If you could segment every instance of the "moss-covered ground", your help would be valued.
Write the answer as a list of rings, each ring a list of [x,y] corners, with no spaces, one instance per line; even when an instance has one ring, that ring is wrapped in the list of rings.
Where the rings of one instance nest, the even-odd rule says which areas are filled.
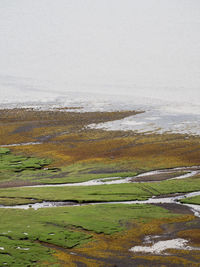
[[[29,157],[20,155],[16,155],[12,153],[11,152],[8,148],[1,148],[0,146],[0,181],[9,181],[14,179],[18,176],[22,176],[17,173],[20,173],[26,170],[30,170],[27,172],[28,174],[31,169],[33,171],[39,170],[50,164],[51,160],[49,159],[41,159],[33,157]]]
[[[148,205],[124,205],[101,205],[95,206],[73,207],[42,209],[36,211],[32,209],[26,210],[6,210],[0,209],[1,224],[0,225],[0,246],[4,249],[0,249],[0,266],[6,263],[9,266],[40,266],[46,261],[55,262],[52,251],[41,244],[43,242],[55,245],[64,248],[71,248],[75,246],[83,244],[88,241],[93,242],[91,233],[93,232],[97,233],[112,234],[126,229],[126,223],[133,221],[142,223],[151,221],[153,219],[174,217],[178,216],[170,213],[165,209]],[[79,228],[87,230],[88,233],[79,231]]]

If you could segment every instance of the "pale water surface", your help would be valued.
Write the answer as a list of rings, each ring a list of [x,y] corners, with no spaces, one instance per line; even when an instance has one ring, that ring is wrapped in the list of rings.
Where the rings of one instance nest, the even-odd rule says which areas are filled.
[[[51,108],[57,106],[82,106],[86,110],[94,111],[132,109],[146,110],[148,112],[121,121],[97,126],[109,129],[135,130],[143,132],[155,131],[159,133],[169,131],[180,133],[199,134],[200,110],[199,100],[200,96],[200,0],[175,0],[171,1],[149,0],[108,0],[76,0],[1,0],[0,5],[0,107],[35,106],[45,108]],[[126,97],[116,96],[125,95]]]

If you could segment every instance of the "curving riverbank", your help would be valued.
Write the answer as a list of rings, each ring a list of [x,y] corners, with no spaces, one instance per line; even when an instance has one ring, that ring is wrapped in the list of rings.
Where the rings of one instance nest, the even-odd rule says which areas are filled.
[[[180,167],[168,169],[150,171],[131,177],[127,177],[123,178],[119,177],[114,177],[95,179],[89,181],[77,183],[71,183],[49,184],[31,185],[19,186],[22,187],[56,187],[77,186],[87,186],[108,185],[118,184],[131,183],[152,182],[164,181],[163,180],[183,179],[193,177],[199,174],[200,174],[200,166],[193,166],[191,167]]]

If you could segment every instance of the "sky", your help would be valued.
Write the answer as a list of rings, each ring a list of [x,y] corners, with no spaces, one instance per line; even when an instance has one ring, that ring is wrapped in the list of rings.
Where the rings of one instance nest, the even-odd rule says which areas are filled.
[[[30,91],[38,96],[44,97],[42,91],[47,91],[59,95],[67,91],[112,94],[136,95],[166,99],[175,99],[181,101],[199,102],[200,96],[200,0],[56,0],[0,0],[0,102],[13,97],[28,95]]]

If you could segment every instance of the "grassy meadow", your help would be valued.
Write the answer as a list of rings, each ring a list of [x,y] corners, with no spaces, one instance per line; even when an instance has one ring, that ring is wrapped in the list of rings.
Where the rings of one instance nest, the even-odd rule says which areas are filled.
[[[1,222],[0,227],[0,239],[2,250],[0,250],[0,265],[3,266],[4,262],[11,266],[33,266],[37,263],[43,265],[47,260],[48,264],[55,263],[55,259],[52,255],[54,250],[41,245],[44,243],[49,243],[56,246],[66,248],[72,248],[88,242],[95,242],[95,238],[92,233],[111,235],[117,232],[125,230],[127,222],[137,222],[144,223],[157,218],[166,218],[179,216],[171,214],[164,209],[147,205],[126,205],[101,205],[95,206],[73,207],[42,209],[36,211],[32,209],[26,210],[8,210],[0,209]],[[38,252],[40,255],[40,259],[38,263]]]

